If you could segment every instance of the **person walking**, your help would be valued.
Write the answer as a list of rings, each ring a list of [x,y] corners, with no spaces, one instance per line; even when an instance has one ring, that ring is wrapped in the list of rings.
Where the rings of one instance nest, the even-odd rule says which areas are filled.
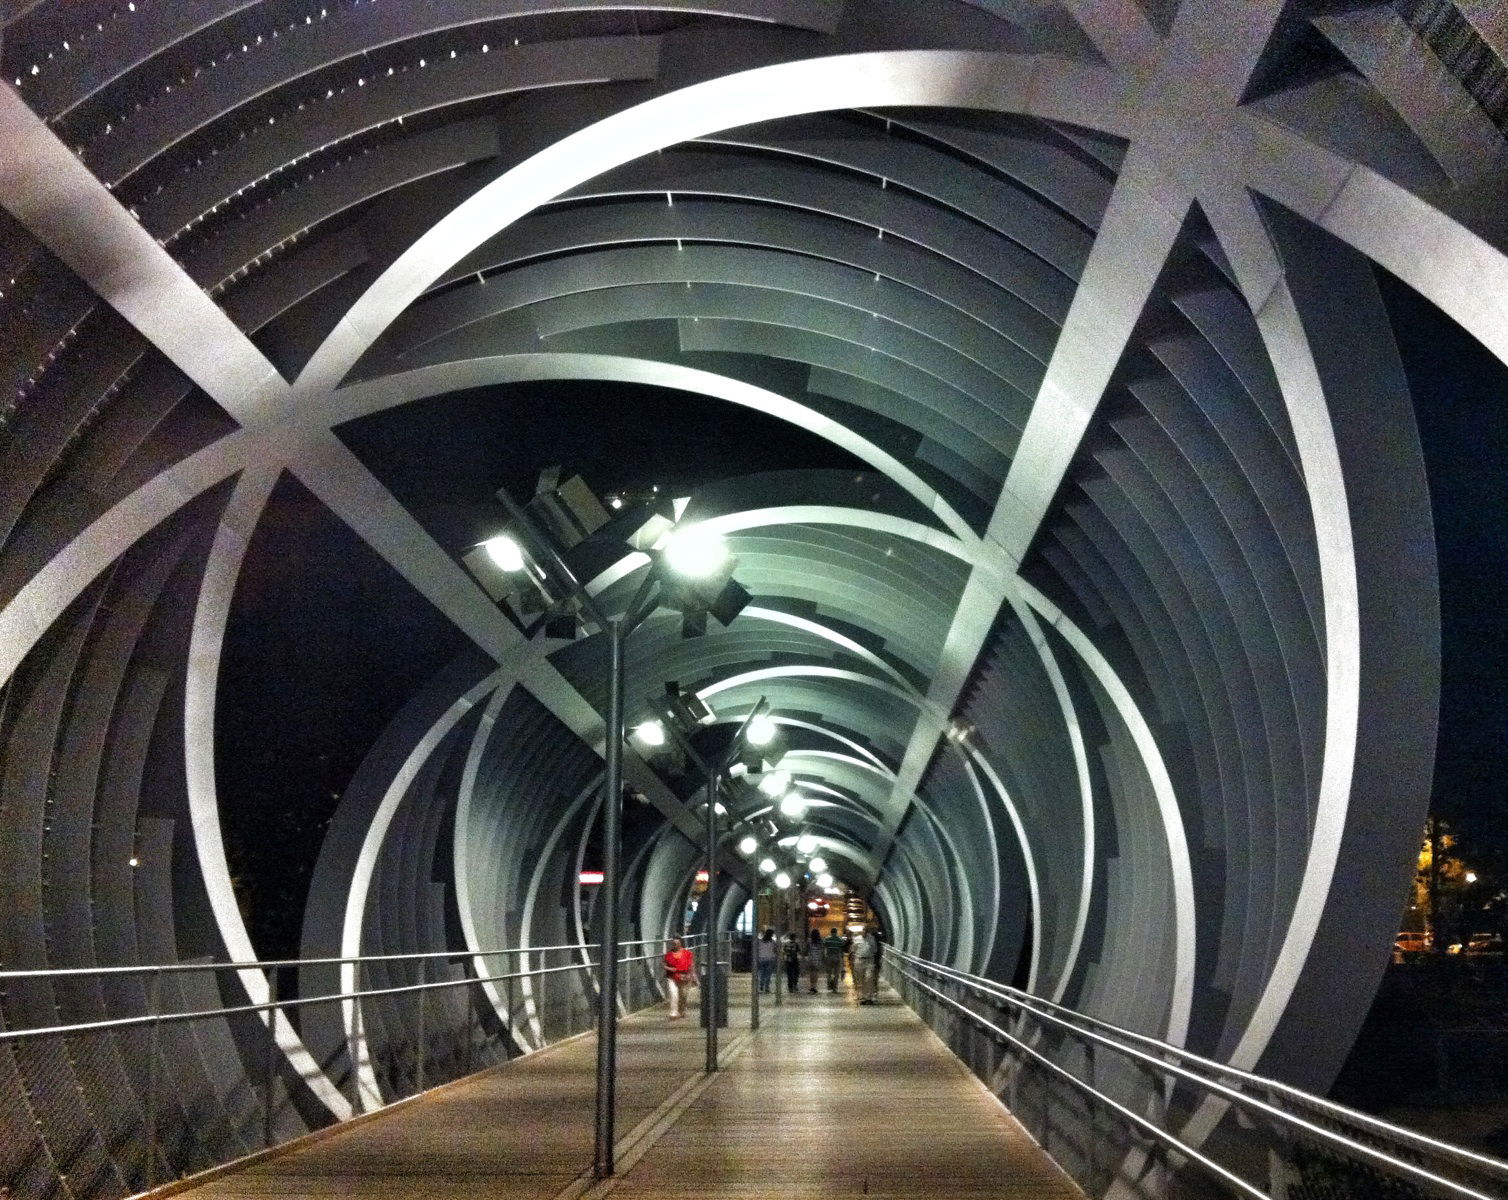
[[[818,993],[818,980],[824,966],[824,951],[822,938],[817,928],[811,927],[805,953],[805,965],[809,994]]]
[[[872,926],[865,929],[855,943],[853,950],[853,968],[856,991],[861,1005],[869,1005],[875,1003],[877,996],[878,972],[880,949],[875,931]]]
[[[782,944],[782,955],[787,984],[787,992],[794,995],[798,989],[802,950],[794,932],[788,932]]]
[[[824,957],[827,979],[827,990],[831,993],[837,991],[842,980],[844,965],[844,940],[835,927],[823,942]]]
[[[663,956],[666,985],[670,1000],[670,1019],[675,1020],[685,1016],[687,989],[694,985],[694,962],[692,952],[685,947],[680,937],[670,939],[670,947]]]
[[[771,981],[775,970],[777,955],[777,946],[772,928],[766,928],[756,945],[756,961],[758,973],[758,988],[761,993],[768,993],[771,989]]]

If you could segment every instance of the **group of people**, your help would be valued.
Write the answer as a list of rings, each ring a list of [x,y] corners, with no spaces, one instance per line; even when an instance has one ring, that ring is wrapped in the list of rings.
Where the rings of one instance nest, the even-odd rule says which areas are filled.
[[[773,928],[766,928],[755,944],[755,965],[758,975],[758,987],[761,992],[770,992],[777,961],[783,964],[789,992],[796,994],[804,970],[810,995],[818,993],[818,981],[825,973],[827,992],[838,992],[846,963],[861,1004],[872,1004],[876,1001],[881,953],[881,943],[876,929],[869,925],[857,937],[841,934],[834,928],[825,938],[813,927],[804,945],[791,931],[777,944]]]
[[[790,931],[777,943],[773,928],[766,928],[754,946],[754,963],[759,991],[770,993],[777,962],[783,963],[789,992],[796,995],[804,968],[809,994],[817,994],[819,978],[825,976],[828,993],[838,992],[846,964],[862,1006],[876,1003],[882,943],[874,926],[867,927],[857,936],[841,934],[834,928],[825,938],[813,927],[804,944]],[[671,1020],[685,1017],[689,989],[697,985],[692,953],[679,937],[671,939],[663,958]]]

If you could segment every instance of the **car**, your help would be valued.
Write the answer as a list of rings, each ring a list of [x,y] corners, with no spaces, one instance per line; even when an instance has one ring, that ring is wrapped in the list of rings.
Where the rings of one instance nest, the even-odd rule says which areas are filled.
[[[1466,943],[1465,954],[1472,955],[1503,956],[1504,951],[1504,943],[1503,936],[1498,933],[1473,933]]]

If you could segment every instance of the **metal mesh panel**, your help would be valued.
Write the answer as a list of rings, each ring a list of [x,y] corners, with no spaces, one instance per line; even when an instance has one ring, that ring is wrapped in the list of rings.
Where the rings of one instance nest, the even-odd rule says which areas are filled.
[[[230,967],[177,964],[168,968],[133,968],[76,976],[20,971],[0,980],[0,989],[31,1018],[0,1034],[0,1187],[19,1200],[104,1200],[138,1192],[307,1132],[310,1124],[289,1093],[295,1085],[289,1060],[269,1039],[264,1009],[248,1004]],[[365,1052],[385,1103],[507,1061],[521,1046],[510,1025],[538,1014],[548,1042],[593,1028],[596,1012],[595,947],[559,947],[529,953],[531,978],[519,977],[520,952],[489,952],[482,957],[501,1004],[494,1009],[468,953],[361,963],[358,1032],[367,1038]],[[656,946],[627,946],[619,976],[620,1012],[660,1003]],[[58,982],[72,995],[86,997],[89,1021],[60,1027],[47,999]],[[341,1012],[342,999],[279,995],[279,1009],[296,1031],[313,1008]],[[354,1098],[343,1046],[332,1079]],[[295,976],[291,967],[272,982],[285,985]]]
[[[1092,1195],[1120,1183],[1132,1193],[1190,1200],[1233,1195],[1278,1200],[1427,1200],[1508,1195],[1508,1164],[1418,1135],[1325,1100],[1074,1013],[901,953],[889,953],[886,972],[904,998],[973,1072],[988,1083],[1043,1147]]]

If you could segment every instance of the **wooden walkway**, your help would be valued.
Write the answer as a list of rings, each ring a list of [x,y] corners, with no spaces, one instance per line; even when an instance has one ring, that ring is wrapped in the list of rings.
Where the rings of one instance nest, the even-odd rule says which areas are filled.
[[[723,1071],[710,1080],[702,1074],[703,1033],[692,1019],[668,1023],[662,1009],[638,1015],[619,1026],[619,1176],[595,1184],[582,1172],[591,1164],[595,1040],[588,1036],[459,1082],[360,1123],[303,1143],[187,1190],[193,1200],[256,1200],[290,1196],[411,1197],[417,1200],[484,1196],[595,1200],[599,1197],[721,1197],[739,1200],[841,1200],[846,1197],[998,1197],[1010,1200],[1082,1200],[1082,1195],[970,1074],[892,994],[876,1007],[858,1007],[848,995],[791,996],[780,1010],[762,1005],[764,1026],[756,1036],[747,1036],[747,1008],[734,1007]]]

